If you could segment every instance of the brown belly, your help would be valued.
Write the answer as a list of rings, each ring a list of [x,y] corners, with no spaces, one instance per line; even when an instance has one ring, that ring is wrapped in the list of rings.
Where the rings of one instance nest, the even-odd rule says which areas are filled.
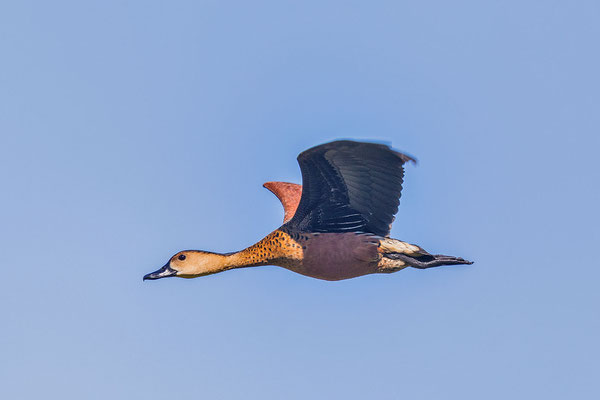
[[[372,236],[350,233],[323,233],[303,235],[295,240],[302,246],[302,255],[300,259],[291,260],[276,264],[298,273],[315,278],[332,281],[347,279],[378,272],[378,263],[381,257],[378,251],[379,240]]]

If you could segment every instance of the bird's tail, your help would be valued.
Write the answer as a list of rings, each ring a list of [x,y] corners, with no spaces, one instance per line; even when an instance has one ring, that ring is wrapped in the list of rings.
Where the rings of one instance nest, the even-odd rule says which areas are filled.
[[[445,265],[473,264],[473,262],[458,257],[443,255],[432,255],[417,245],[411,244],[395,239],[386,237],[380,239],[380,246],[383,257],[393,260],[397,260],[401,261],[406,265],[416,268],[423,269]]]
[[[428,254],[416,256],[412,256],[401,253],[389,253],[384,256],[391,259],[400,260],[412,267],[420,269],[424,269],[429,268],[446,265],[474,264],[472,262],[459,257],[443,255],[432,255]]]

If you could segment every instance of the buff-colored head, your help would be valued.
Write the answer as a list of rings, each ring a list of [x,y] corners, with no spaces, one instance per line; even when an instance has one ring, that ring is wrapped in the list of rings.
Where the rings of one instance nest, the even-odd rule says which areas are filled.
[[[225,256],[220,254],[194,250],[188,250],[179,252],[172,256],[168,262],[163,267],[156,271],[143,276],[143,280],[152,280],[175,276],[185,278],[192,278],[212,274],[226,270]]]

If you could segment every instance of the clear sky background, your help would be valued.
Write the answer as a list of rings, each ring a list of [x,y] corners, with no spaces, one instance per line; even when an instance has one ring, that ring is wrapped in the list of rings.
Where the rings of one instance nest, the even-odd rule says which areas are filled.
[[[600,11],[599,1],[125,1],[4,1],[0,7],[0,234],[0,397],[7,399],[334,399],[445,399],[600,399],[600,277],[599,244]],[[245,269],[192,280],[174,279],[142,282],[142,275],[157,269],[178,249],[232,251],[250,245],[281,224],[283,212],[276,198],[260,186],[267,180],[301,181],[295,156],[304,149],[339,137],[385,141],[419,159],[419,166],[408,166],[400,210],[391,235],[433,251],[475,260],[475,265],[398,272],[338,282],[317,281],[276,267]]]

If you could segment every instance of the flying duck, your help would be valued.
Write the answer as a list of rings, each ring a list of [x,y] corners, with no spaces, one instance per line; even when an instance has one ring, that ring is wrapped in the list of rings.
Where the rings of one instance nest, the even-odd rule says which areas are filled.
[[[194,278],[238,268],[268,265],[279,266],[303,275],[323,280],[336,281],[376,273],[392,273],[408,267],[423,269],[445,265],[473,264],[462,258],[443,255],[433,255],[418,246],[389,237],[391,225],[398,210],[404,175],[403,165],[408,162],[417,163],[412,157],[395,151],[383,144],[342,140],[319,145],[302,152],[298,157],[302,178],[302,185],[283,182],[268,182],[263,185],[278,197],[284,208],[284,224],[255,244],[241,251],[223,254],[197,250],[178,251],[161,269],[143,276],[144,281],[170,277]]]

